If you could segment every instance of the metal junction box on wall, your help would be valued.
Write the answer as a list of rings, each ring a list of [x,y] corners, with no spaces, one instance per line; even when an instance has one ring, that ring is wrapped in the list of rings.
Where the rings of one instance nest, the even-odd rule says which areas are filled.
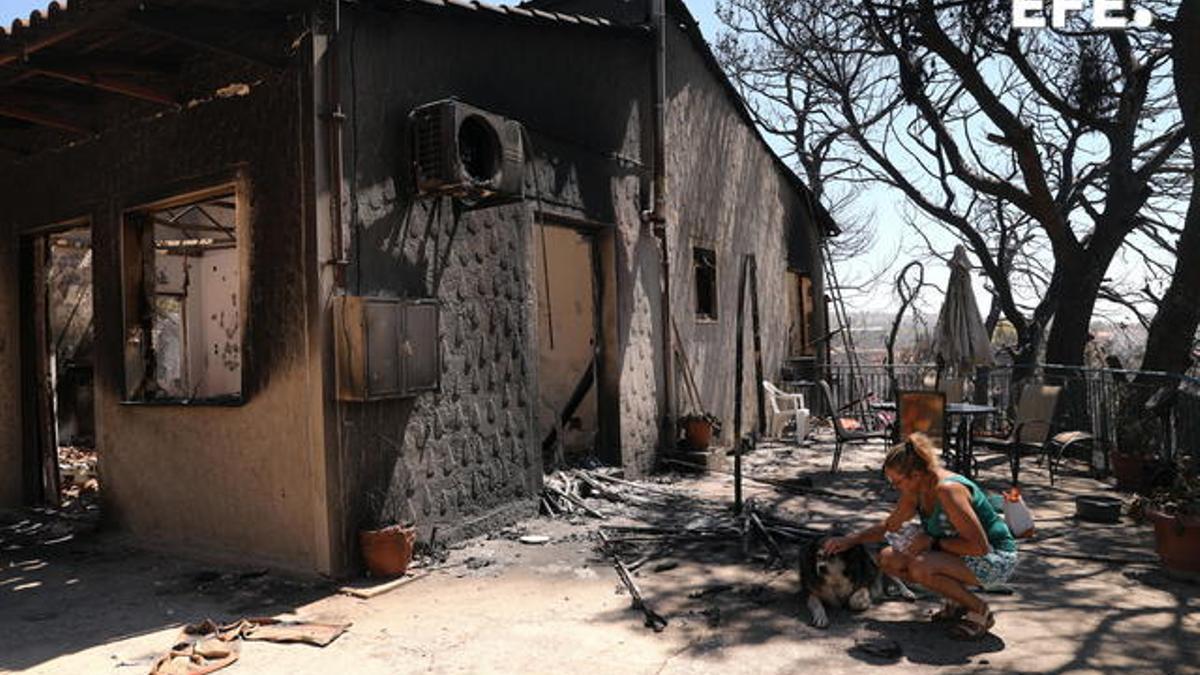
[[[437,301],[353,296],[335,297],[333,306],[339,401],[365,401],[409,397],[428,391],[436,391],[440,386],[441,365],[438,344],[440,309]]]

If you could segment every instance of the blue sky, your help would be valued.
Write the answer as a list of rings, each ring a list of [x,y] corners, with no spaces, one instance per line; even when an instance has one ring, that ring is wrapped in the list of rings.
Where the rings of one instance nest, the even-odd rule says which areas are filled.
[[[14,19],[19,17],[26,18],[34,9],[43,9],[50,4],[50,0],[0,0],[0,24],[3,24],[6,28],[10,26]]]

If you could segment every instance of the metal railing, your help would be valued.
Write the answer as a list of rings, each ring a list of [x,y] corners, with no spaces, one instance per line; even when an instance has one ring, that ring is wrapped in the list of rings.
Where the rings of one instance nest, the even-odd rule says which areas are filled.
[[[1027,383],[1054,384],[1062,386],[1051,427],[1051,435],[1064,431],[1086,431],[1095,436],[1105,448],[1113,447],[1166,459],[1184,455],[1200,459],[1200,379],[1184,375],[1124,370],[1084,368],[1073,366],[1044,365],[1022,380],[1015,379],[1012,367],[999,367],[980,371],[976,376],[964,378],[964,400],[993,405],[999,412],[976,425],[982,432],[1003,433],[1014,418],[1021,387]],[[865,406],[857,405],[850,397],[851,392],[880,400],[894,400],[890,375],[885,365],[861,365],[853,372],[856,380],[852,390],[848,366],[836,364],[816,368],[816,376],[829,382],[844,416],[865,416],[863,423],[869,427],[876,423]],[[893,367],[897,389],[933,389],[937,380],[936,364],[898,364]],[[816,414],[829,415],[816,391],[810,393],[809,401],[817,401]]]

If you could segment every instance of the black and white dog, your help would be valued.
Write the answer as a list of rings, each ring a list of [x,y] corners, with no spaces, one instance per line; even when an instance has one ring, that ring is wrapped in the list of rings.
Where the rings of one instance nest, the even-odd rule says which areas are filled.
[[[915,600],[915,596],[902,582],[884,574],[864,546],[858,545],[834,555],[825,555],[822,550],[827,537],[821,537],[802,551],[799,566],[801,595],[811,614],[811,625],[820,628],[828,627],[830,622],[827,609],[846,607],[853,611],[863,611],[870,607],[873,601],[887,596],[897,596],[909,601]]]

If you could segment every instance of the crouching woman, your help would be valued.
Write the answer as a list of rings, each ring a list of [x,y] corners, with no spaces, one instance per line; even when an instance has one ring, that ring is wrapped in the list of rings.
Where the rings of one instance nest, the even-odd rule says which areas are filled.
[[[825,546],[826,553],[833,554],[857,544],[882,541],[886,532],[896,532],[915,515],[919,515],[922,527],[913,537],[882,549],[879,563],[885,573],[923,586],[944,597],[943,607],[932,616],[933,620],[953,622],[950,635],[962,639],[977,639],[985,636],[995,622],[986,602],[967,588],[1002,584],[1010,577],[1017,564],[1016,542],[1003,518],[991,504],[983,490],[969,479],[939,467],[931,441],[922,434],[913,434],[907,441],[890,449],[884,462],[884,473],[900,494],[896,507],[882,523],[848,536],[830,539]]]

